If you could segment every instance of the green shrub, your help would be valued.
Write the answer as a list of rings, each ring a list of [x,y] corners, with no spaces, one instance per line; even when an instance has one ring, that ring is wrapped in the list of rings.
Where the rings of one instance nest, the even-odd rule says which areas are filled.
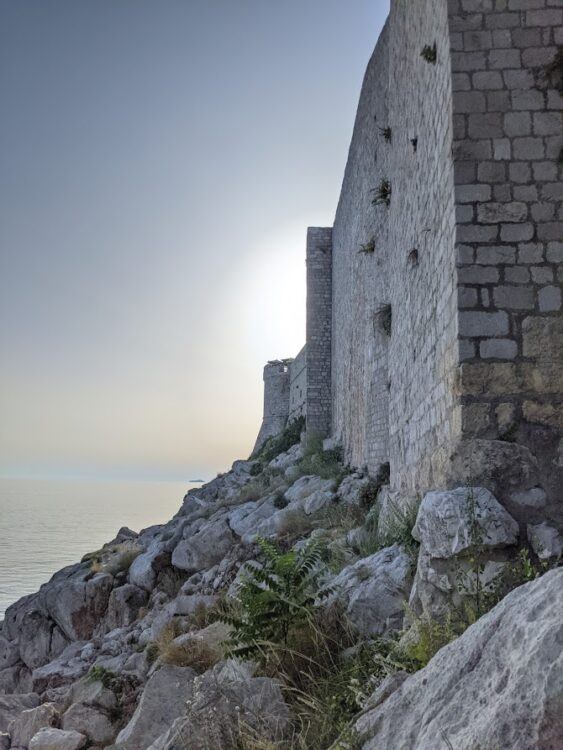
[[[112,671],[101,666],[92,666],[84,679],[88,682],[101,682],[105,688],[111,689],[117,677],[117,675]]]
[[[228,644],[232,653],[239,656],[258,655],[265,643],[286,643],[291,629],[300,626],[311,617],[314,601],[318,593],[319,566],[325,553],[324,546],[320,540],[313,540],[300,550],[293,550],[283,553],[271,543],[263,539],[257,539],[264,558],[262,567],[248,563],[239,588],[237,598],[240,611],[223,615],[222,619],[230,625],[234,631]]]
[[[307,435],[304,448],[304,455],[298,466],[300,476],[311,475],[319,476],[324,479],[335,479],[338,485],[350,470],[343,466],[343,456],[341,447],[324,450],[322,437],[316,434]]]
[[[286,452],[294,445],[300,442],[301,434],[305,427],[305,418],[301,416],[289,423],[280,435],[268,439],[254,457],[257,460],[264,465],[268,463],[282,453]]]

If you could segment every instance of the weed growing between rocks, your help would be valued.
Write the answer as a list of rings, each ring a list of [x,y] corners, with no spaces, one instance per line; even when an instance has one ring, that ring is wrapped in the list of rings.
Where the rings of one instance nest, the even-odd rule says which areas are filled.
[[[104,572],[115,576],[123,572],[127,572],[135,559],[142,551],[141,547],[125,542],[110,550],[101,550],[86,556],[82,559],[91,561],[91,571],[94,573]]]
[[[100,682],[105,688],[110,689],[115,681],[117,676],[114,672],[101,666],[93,666],[85,677],[85,681],[89,683]]]
[[[223,655],[219,650],[212,647],[196,634],[192,636],[188,635],[181,639],[176,639],[173,633],[165,629],[157,640],[158,656],[163,664],[193,668],[198,674],[202,674],[220,661]]]
[[[301,434],[305,428],[305,418],[301,416],[289,423],[280,435],[268,438],[257,454],[251,457],[264,466],[282,453],[287,451],[301,440]]]
[[[344,477],[349,473],[349,469],[344,466],[343,461],[342,449],[338,447],[332,449],[324,450],[322,437],[318,435],[313,434],[306,437],[304,449],[304,455],[298,467],[299,474],[302,476],[309,475],[315,475],[325,479],[332,479],[336,480],[338,486]]]

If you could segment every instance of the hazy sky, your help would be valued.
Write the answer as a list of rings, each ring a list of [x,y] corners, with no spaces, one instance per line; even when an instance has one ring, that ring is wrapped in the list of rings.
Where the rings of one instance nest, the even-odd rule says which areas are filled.
[[[260,423],[262,404],[261,368],[267,359],[295,355],[304,342],[304,244],[307,225],[331,225],[342,178],[363,73],[389,7],[385,0],[0,0],[0,475],[85,475],[168,478],[206,477],[249,453]]]

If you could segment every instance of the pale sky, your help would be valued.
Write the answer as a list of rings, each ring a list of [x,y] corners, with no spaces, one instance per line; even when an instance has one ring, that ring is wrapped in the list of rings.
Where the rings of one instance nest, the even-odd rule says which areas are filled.
[[[304,343],[305,264],[304,253],[306,226],[332,224],[342,178],[363,74],[389,8],[386,0],[0,0],[0,476],[86,476],[173,479],[207,478],[250,452],[262,418],[262,366],[268,359],[295,355]]]

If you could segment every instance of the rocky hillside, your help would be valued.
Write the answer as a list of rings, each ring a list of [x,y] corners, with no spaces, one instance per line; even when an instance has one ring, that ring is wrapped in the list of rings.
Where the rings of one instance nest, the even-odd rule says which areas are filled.
[[[562,656],[563,572],[558,567],[562,538],[546,524],[522,528],[486,487],[468,487],[431,492],[417,502],[390,492],[385,465],[374,479],[342,466],[338,449],[324,450],[318,440],[301,441],[297,423],[279,437],[268,442],[253,460],[235,462],[230,472],[187,494],[177,515],[170,522],[135,533],[125,528],[106,546],[59,572],[36,593],[10,606],[0,630],[0,749],[61,750],[116,746],[125,750],[255,750],[363,748],[373,750],[556,750],[563,747],[563,673]]]

